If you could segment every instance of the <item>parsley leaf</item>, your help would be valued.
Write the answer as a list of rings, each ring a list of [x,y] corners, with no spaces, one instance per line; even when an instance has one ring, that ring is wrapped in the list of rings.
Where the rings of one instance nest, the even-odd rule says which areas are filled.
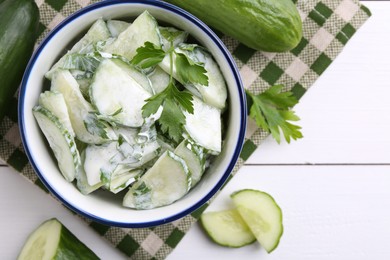
[[[176,53],[176,70],[178,75],[183,82],[184,83],[198,83],[205,86],[208,86],[208,77],[206,74],[207,72],[203,65],[195,62],[188,58],[185,54],[181,53]]]
[[[250,108],[249,116],[254,119],[259,127],[271,133],[275,140],[280,143],[281,136],[280,130],[281,130],[287,143],[290,143],[291,138],[295,140],[304,137],[300,131],[301,127],[288,122],[291,121],[299,121],[299,117],[294,113],[296,112],[289,110],[299,102],[294,96],[292,92],[281,92],[283,85],[276,85],[271,87],[261,94],[255,95],[248,91],[245,91],[253,103]]]
[[[138,66],[143,69],[145,69],[156,65],[161,62],[164,58],[165,56],[165,51],[160,48],[154,45],[153,43],[149,42],[145,42],[144,46],[139,47],[136,51],[138,53],[133,57],[132,62],[132,64]]]
[[[187,92],[183,92],[179,91],[173,83],[170,83],[166,89],[162,92],[146,100],[147,103],[142,108],[143,117],[148,117],[157,112],[160,106],[164,107],[163,108],[160,118],[158,120],[159,123],[163,132],[168,134],[174,141],[179,142],[182,137],[183,130],[182,128],[185,123],[185,117],[182,110],[193,113],[192,95]]]

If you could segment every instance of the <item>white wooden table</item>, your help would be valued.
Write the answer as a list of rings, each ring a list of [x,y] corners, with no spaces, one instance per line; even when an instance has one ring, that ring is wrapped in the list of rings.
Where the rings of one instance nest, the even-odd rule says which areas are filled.
[[[251,188],[263,190],[273,195],[283,210],[285,231],[278,248],[270,256],[256,243],[240,249],[231,249],[218,246],[209,241],[197,224],[192,228],[168,259],[256,259],[329,260],[390,259],[390,59],[390,2],[380,1],[364,1],[365,5],[371,9],[373,16],[350,41],[343,52],[302,99],[296,110],[301,119],[300,124],[303,128],[304,139],[289,144],[278,145],[271,139],[266,140],[207,210],[225,209],[230,206],[229,193],[242,188]],[[56,216],[74,233],[100,256],[104,259],[124,259],[123,255],[58,203],[2,164],[0,168],[0,259],[15,259],[28,234],[43,221]]]

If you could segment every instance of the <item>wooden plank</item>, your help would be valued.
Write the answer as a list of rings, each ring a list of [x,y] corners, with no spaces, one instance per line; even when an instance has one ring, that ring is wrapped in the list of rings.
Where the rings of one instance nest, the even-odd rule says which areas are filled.
[[[390,255],[390,248],[387,243],[390,239],[390,166],[369,166],[365,167],[351,166],[287,166],[256,166],[250,167],[244,166],[225,188],[212,204],[206,211],[213,211],[231,208],[232,204],[229,195],[233,192],[241,189],[250,188],[262,190],[271,194],[282,208],[284,216],[284,233],[279,246],[272,254],[268,255],[257,243],[238,249],[225,248],[217,245],[210,241],[198,224],[192,228],[168,259],[172,260],[185,258],[190,255],[192,259],[262,259],[266,260],[279,259],[323,260],[334,259],[387,259]]]

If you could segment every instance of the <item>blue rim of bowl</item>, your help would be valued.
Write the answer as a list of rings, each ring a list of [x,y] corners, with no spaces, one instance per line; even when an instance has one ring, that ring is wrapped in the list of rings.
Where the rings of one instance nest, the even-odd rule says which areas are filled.
[[[239,157],[245,138],[247,109],[246,98],[241,79],[236,65],[230,53],[222,42],[214,32],[209,27],[196,17],[184,10],[174,5],[157,0],[132,1],[116,0],[106,0],[88,6],[79,10],[68,17],[53,29],[45,38],[34,53],[28,64],[24,75],[22,81],[19,97],[20,101],[24,100],[27,82],[34,64],[44,48],[54,35],[70,22],[85,14],[94,10],[112,5],[121,4],[143,4],[165,9],[183,17],[187,20],[194,24],[206,34],[222,52],[234,76],[238,90],[241,111],[242,111],[240,120],[241,126],[236,147],[231,160],[222,177],[210,192],[199,201],[188,208],[169,217],[153,221],[132,223],[124,222],[119,222],[105,219],[85,211],[70,203],[57,192],[45,179],[41,173],[38,166],[34,162],[33,157],[29,150],[28,143],[24,134],[26,130],[23,114],[24,108],[24,102],[19,102],[18,107],[18,118],[23,145],[25,149],[28,158],[38,176],[48,190],[66,206],[75,212],[96,222],[111,226],[130,228],[138,228],[151,227],[168,223],[186,216],[199,208],[208,201],[219,190],[229,177]]]

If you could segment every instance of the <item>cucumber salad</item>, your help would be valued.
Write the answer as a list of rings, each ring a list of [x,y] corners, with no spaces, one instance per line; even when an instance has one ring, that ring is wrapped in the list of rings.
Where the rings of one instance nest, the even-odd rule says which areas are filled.
[[[158,25],[157,20],[147,11],[145,11],[131,23],[123,21],[97,19],[85,34],[64,56],[59,59],[45,75],[50,82],[50,89],[40,94],[38,104],[33,109],[33,113],[58,163],[59,170],[67,181],[75,184],[81,193],[86,195],[99,189],[103,189],[123,198],[123,206],[136,209],[149,209],[168,205],[178,200],[188,193],[199,181],[212,160],[221,152],[222,142],[222,124],[221,115],[226,109],[227,90],[226,84],[218,65],[207,50],[192,41],[187,32],[171,27]]]

